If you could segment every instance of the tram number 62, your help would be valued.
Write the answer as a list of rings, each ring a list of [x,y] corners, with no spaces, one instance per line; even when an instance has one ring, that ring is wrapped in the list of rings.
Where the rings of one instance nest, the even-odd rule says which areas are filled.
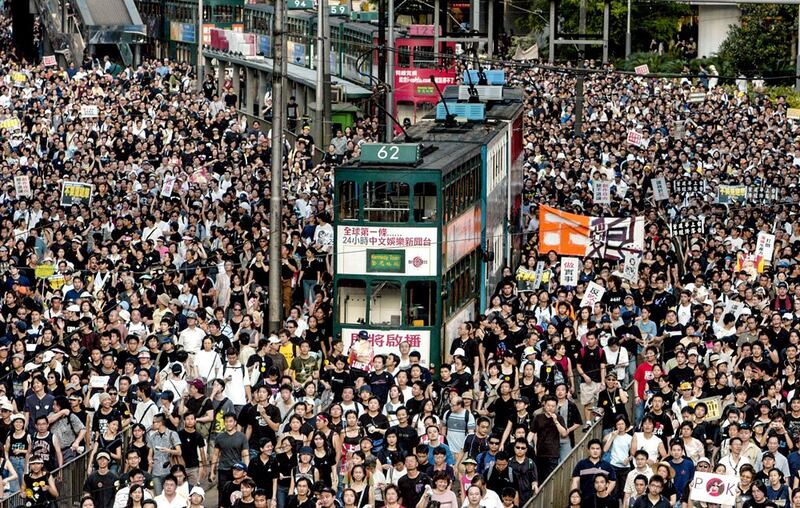
[[[377,154],[378,159],[385,160],[398,160],[399,156],[400,148],[397,146],[383,146],[378,149]]]

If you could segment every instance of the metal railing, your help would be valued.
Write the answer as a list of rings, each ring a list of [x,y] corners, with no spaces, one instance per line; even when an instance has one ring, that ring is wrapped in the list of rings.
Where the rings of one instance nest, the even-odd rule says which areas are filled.
[[[597,419],[575,444],[567,457],[540,485],[539,493],[530,499],[523,508],[545,507],[556,508],[568,505],[568,495],[571,490],[572,472],[577,463],[585,458],[587,444],[591,439],[602,439],[602,419]],[[633,381],[627,385],[626,390],[629,396],[626,410],[630,418],[634,417],[634,404],[635,398]]]
[[[83,487],[87,477],[87,471],[89,452],[85,450],[83,453],[66,463],[60,468],[56,469],[53,473],[56,479],[56,485],[59,493],[57,503],[58,507],[71,507],[80,500],[83,493]],[[18,491],[0,500],[0,508],[12,508],[23,506],[25,501],[25,497],[23,491]]]

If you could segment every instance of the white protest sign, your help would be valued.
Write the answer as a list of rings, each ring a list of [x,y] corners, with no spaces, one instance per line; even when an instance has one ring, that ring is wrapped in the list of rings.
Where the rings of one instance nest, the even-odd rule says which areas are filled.
[[[54,66],[57,64],[55,55],[47,55],[43,57],[42,61],[43,65],[47,67],[50,66]]]
[[[562,258],[561,265],[560,279],[559,284],[562,286],[577,286],[579,277],[580,262],[579,258],[573,257]]]
[[[643,139],[643,135],[635,131],[628,131],[627,136],[627,143],[637,146],[641,146]]]
[[[737,490],[739,479],[737,475],[722,475],[713,473],[695,472],[694,476],[690,483],[690,500],[694,501],[718,504],[732,506],[736,504]]]
[[[98,106],[94,105],[81,105],[81,118],[95,118],[99,117],[99,110]]]
[[[14,184],[17,196],[22,197],[32,197],[32,192],[30,182],[30,175],[14,175]]]
[[[596,283],[592,281],[588,285],[581,300],[580,307],[593,307],[595,303],[597,303],[601,301],[605,293],[606,289]]]
[[[630,255],[625,257],[624,267],[623,274],[626,279],[633,283],[638,281],[639,270],[639,266],[642,258],[638,255]]]
[[[544,269],[544,265],[545,265],[544,261],[538,261],[536,267],[534,282],[533,286],[534,290],[538,290],[538,289],[541,284]]]
[[[90,388],[105,388],[108,384],[109,376],[92,376],[90,379]]]
[[[773,257],[775,246],[775,235],[761,231],[758,234],[757,239],[757,243],[755,251],[756,256],[760,256],[765,262],[771,262]]]
[[[646,75],[650,73],[648,64],[644,64],[635,67],[635,73],[639,75]]]
[[[176,180],[176,176],[165,176],[160,194],[163,197],[170,197],[173,191],[175,184]]]
[[[669,199],[669,193],[667,185],[664,177],[659,177],[651,179],[651,184],[655,201],[664,201]]]
[[[593,182],[593,199],[595,204],[610,204],[611,200],[611,182],[604,180],[598,180]]]

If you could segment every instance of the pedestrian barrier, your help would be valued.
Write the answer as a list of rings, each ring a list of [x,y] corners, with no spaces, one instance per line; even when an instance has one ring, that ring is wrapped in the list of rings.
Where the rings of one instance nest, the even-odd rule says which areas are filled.
[[[586,450],[587,444],[591,439],[602,439],[602,419],[596,419],[576,443],[565,460],[545,479],[540,484],[540,491],[526,503],[523,508],[545,507],[552,508],[559,508],[568,505],[568,495],[571,490],[572,472],[576,464],[586,457]],[[626,388],[629,398],[626,408],[627,412],[632,418],[635,398],[633,381]]]
[[[62,466],[53,473],[56,479],[56,484],[59,494],[56,504],[59,507],[72,507],[78,504],[82,495],[84,483],[87,477],[87,469],[88,465],[89,451],[84,452]],[[0,501],[0,508],[15,508],[20,506],[24,506],[25,498],[23,491],[19,491],[5,498]]]

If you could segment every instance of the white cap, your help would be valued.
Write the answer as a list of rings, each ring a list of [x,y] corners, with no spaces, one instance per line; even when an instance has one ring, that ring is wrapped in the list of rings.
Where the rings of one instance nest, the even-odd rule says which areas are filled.
[[[454,351],[453,356],[465,356],[465,352],[463,348],[458,348]]]
[[[191,490],[189,494],[190,496],[196,494],[200,496],[205,500],[205,492],[203,488],[199,486],[194,486]]]

